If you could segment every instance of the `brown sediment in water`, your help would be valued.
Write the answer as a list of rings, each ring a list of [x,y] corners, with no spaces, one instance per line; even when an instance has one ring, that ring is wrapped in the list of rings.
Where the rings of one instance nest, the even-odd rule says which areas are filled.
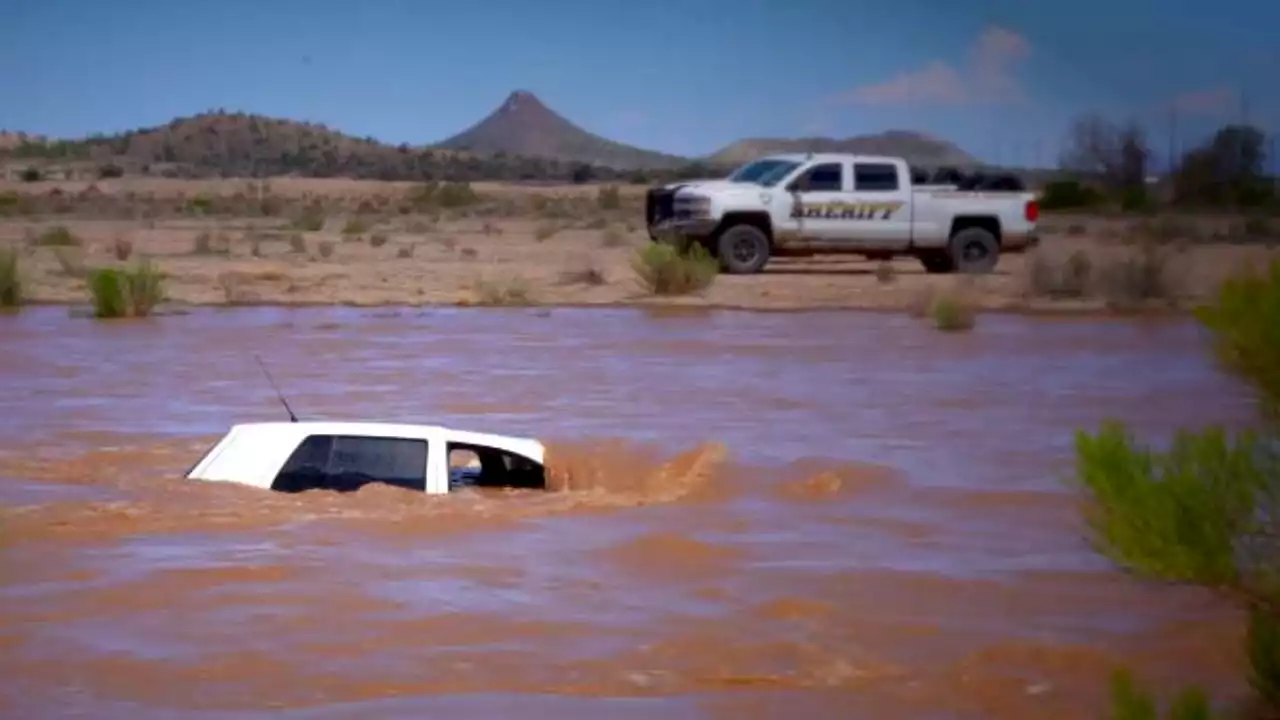
[[[43,459],[0,457],[0,475],[61,484],[91,486],[117,491],[121,495],[105,500],[75,500],[0,508],[6,541],[30,542],[43,539],[92,542],[138,534],[189,532],[235,532],[290,523],[338,522],[367,527],[381,534],[410,535],[497,527],[521,519],[579,511],[604,510],[711,497],[724,487],[722,476],[727,452],[723,445],[706,443],[672,456],[621,441],[552,445],[547,454],[548,492],[521,491],[461,493],[444,498],[384,485],[370,485],[355,493],[339,494],[319,490],[289,495],[230,483],[203,483],[184,480],[179,475],[207,445],[186,441],[96,450],[69,458]]]
[[[600,552],[605,559],[622,567],[630,574],[640,574],[674,580],[702,579],[732,572],[747,553],[741,548],[711,543],[672,532],[656,532],[645,534],[604,549]]]
[[[815,469],[816,461],[809,460],[793,464],[784,478],[775,485],[774,494],[777,498],[797,502],[824,502],[839,497],[853,497],[861,494],[900,488],[905,486],[906,480],[900,471],[890,467],[868,463],[843,463],[823,469]]]
[[[704,497],[724,489],[721,474],[728,456],[727,448],[721,443],[704,443],[671,457],[652,445],[646,446],[615,439],[594,442],[590,444],[548,442],[545,457],[547,488],[551,492],[606,496],[618,501],[646,504]]]
[[[316,708],[399,697],[408,713],[431,715],[432,696],[514,693],[591,697],[639,696],[724,717],[1096,717],[1106,704],[1107,676],[1116,667],[1131,667],[1163,696],[1192,681],[1227,700],[1242,692],[1241,616],[1211,592],[1146,583],[1111,570],[1085,547],[1073,492],[1037,492],[1066,461],[1061,438],[1105,414],[1131,419],[1145,434],[1165,432],[1189,406],[1209,421],[1236,422],[1250,407],[1197,364],[1198,339],[1175,326],[1140,337],[1116,321],[1091,328],[996,317],[960,344],[917,324],[860,315],[726,316],[652,320],[632,314],[555,313],[531,323],[524,311],[444,312],[424,321],[416,310],[390,320],[349,311],[243,311],[105,325],[33,311],[7,319],[5,370],[18,380],[7,399],[23,422],[2,438],[0,505],[0,716],[39,717],[75,713],[74,703],[122,701],[159,716],[217,709]],[[442,498],[376,485],[348,495],[314,492],[291,496],[228,484],[187,482],[180,475],[217,437],[169,440],[143,434],[207,428],[231,418],[278,417],[274,396],[225,392],[253,373],[247,393],[259,393],[254,363],[189,362],[262,350],[295,406],[315,415],[520,412],[511,425],[567,435],[573,442],[548,442],[551,492],[466,490]],[[1079,372],[1076,361],[1133,367],[1133,377],[1101,386]],[[599,428],[632,426],[661,443],[581,440]],[[1047,406],[1011,401],[1010,390],[1056,398]],[[353,705],[338,711],[379,716],[382,707]],[[479,696],[476,714],[503,714]],[[456,354],[422,356],[428,343]],[[68,409],[51,410],[49,398],[68,398]],[[901,467],[860,464],[859,455]],[[140,427],[137,436],[100,428]],[[311,332],[334,321],[342,332]],[[838,456],[791,463],[805,454]]]

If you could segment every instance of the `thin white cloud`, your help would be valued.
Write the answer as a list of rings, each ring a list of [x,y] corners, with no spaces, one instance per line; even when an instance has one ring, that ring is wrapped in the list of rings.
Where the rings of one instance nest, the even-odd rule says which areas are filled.
[[[1188,114],[1214,116],[1220,116],[1240,108],[1240,96],[1236,90],[1226,87],[1218,87],[1205,90],[1186,92],[1178,95],[1173,98],[1171,105],[1174,110]]]
[[[937,59],[918,69],[901,73],[883,82],[861,86],[829,98],[832,104],[871,106],[991,104],[1010,104],[1025,101],[1025,91],[1017,75],[1019,67],[1032,51],[1030,43],[1017,32],[998,26],[990,26],[973,42],[964,65],[957,67]]]

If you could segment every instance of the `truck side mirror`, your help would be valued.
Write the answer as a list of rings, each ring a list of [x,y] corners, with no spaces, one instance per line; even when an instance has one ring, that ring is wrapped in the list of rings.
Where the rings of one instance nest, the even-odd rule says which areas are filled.
[[[809,179],[807,175],[803,175],[791,182],[788,187],[788,191],[792,193],[807,191],[809,186]]]

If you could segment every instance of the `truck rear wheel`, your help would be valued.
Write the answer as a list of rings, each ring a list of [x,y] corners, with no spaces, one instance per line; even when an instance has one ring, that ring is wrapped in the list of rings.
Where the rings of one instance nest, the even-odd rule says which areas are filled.
[[[730,227],[722,232],[716,242],[716,253],[722,269],[731,274],[751,274],[760,272],[768,261],[770,256],[770,244],[767,235],[756,226],[741,224]]]
[[[993,233],[981,227],[968,227],[960,230],[951,237],[948,249],[949,257],[956,270],[962,273],[981,274],[993,272],[999,260],[999,242]]]

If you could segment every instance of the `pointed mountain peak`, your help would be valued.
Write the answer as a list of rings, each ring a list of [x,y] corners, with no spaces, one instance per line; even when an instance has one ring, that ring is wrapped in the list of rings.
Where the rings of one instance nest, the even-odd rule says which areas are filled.
[[[674,167],[684,163],[683,159],[624,145],[587,132],[547,106],[530,91],[517,89],[511,92],[499,107],[471,127],[437,145],[443,149],[460,150],[484,155],[498,153],[604,165],[619,168],[648,167]]]
[[[500,107],[498,111],[500,113],[546,109],[546,107],[533,93],[525,90],[516,90],[511,92]]]

